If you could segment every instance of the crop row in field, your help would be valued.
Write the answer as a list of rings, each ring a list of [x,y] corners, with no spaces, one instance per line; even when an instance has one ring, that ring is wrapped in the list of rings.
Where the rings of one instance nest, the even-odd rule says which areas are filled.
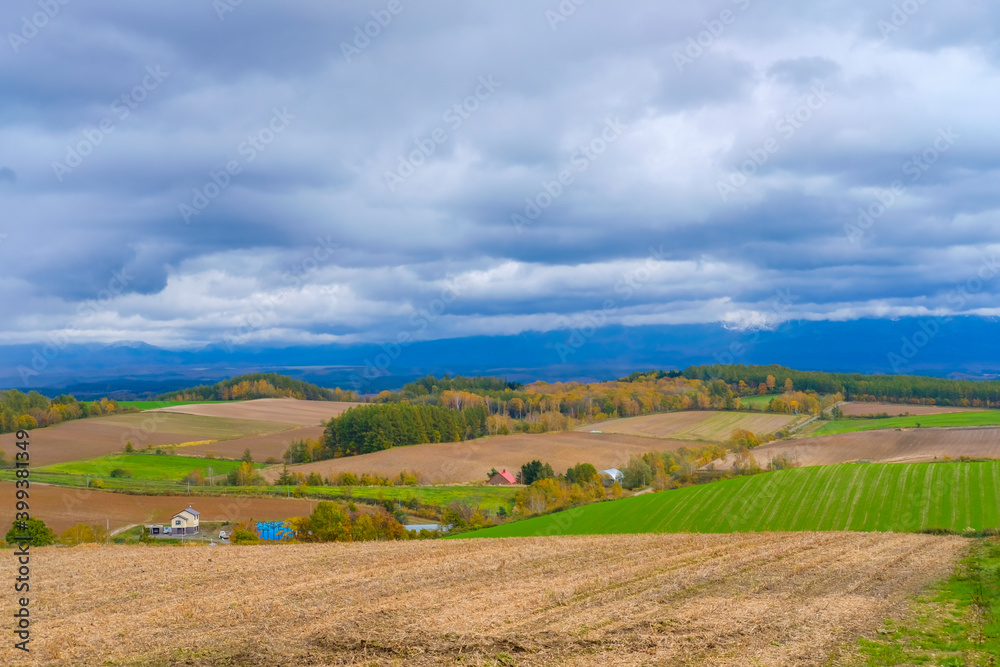
[[[750,412],[684,411],[678,412],[661,413],[611,420],[578,428],[578,431],[598,430],[606,434],[625,434],[650,438],[663,438],[715,442],[722,442],[728,439],[734,429],[743,429],[762,434],[772,433],[802,418],[791,415]]]
[[[996,426],[1000,426],[1000,410],[972,411],[939,414],[925,414],[884,418],[839,420],[831,421],[811,432],[812,436],[830,435],[843,433],[884,429],[930,427]]]
[[[785,470],[596,504],[465,534],[476,537],[588,534],[639,533],[799,531],[882,531],[909,532],[936,527],[959,531],[1000,527],[1000,462],[944,462],[938,463],[854,464],[823,466]]]
[[[794,665],[843,664],[843,651],[861,635],[872,637],[882,620],[904,612],[909,598],[935,579],[948,575],[968,542],[959,538],[916,535],[800,534],[766,535],[654,535],[549,539],[344,543],[235,547],[187,547],[180,551],[135,546],[32,550],[32,565],[45,574],[31,600],[45,614],[32,630],[32,664],[432,665],[610,665]]]

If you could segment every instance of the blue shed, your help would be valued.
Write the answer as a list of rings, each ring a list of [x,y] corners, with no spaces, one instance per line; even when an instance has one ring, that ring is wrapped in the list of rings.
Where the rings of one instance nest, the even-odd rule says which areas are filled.
[[[258,522],[256,525],[260,539],[265,540],[273,540],[290,539],[294,537],[294,533],[290,528],[286,522]]]

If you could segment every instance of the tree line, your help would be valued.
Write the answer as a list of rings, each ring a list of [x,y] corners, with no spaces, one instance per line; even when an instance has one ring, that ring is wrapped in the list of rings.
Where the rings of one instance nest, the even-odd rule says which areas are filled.
[[[26,394],[16,389],[0,391],[0,433],[13,432],[22,429],[32,429],[45,427],[71,420],[123,412],[135,412],[133,407],[124,408],[115,400],[106,398],[89,402],[79,401],[72,395],[63,395],[50,399],[36,391],[31,391]]]
[[[404,403],[377,403],[353,407],[331,420],[326,426],[319,450],[309,453],[312,461],[375,452],[399,446],[439,442],[454,442],[481,437],[487,433],[488,411],[479,405],[456,410],[429,405],[415,405]],[[298,462],[291,453],[287,460],[290,464]]]
[[[796,389],[824,394],[842,393],[848,401],[883,402],[990,408],[1000,407],[1000,380],[964,380],[908,375],[869,375],[857,373],[839,373],[797,370],[778,365],[705,365],[689,367],[683,371],[684,378],[705,382],[717,379],[730,384],[743,382],[751,386],[757,386],[769,376],[790,380]]]
[[[190,401],[195,400],[215,400],[222,401],[288,397],[303,400],[332,401],[358,401],[360,397],[353,391],[345,391],[338,388],[330,389],[275,373],[254,373],[239,376],[218,382],[212,385],[201,385],[181,390],[161,394],[156,400]]]

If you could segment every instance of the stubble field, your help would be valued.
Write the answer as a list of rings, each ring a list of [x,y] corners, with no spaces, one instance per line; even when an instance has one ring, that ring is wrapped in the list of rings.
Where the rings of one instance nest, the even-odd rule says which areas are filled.
[[[885,618],[905,614],[908,596],[949,573],[970,542],[959,538],[886,534],[800,534],[625,536],[237,547],[188,547],[183,550],[127,547],[32,550],[33,654],[27,659],[4,646],[7,665],[436,665],[440,664],[505,665],[766,665],[841,664],[852,655],[858,636],[872,636]]]
[[[733,430],[738,428],[748,430],[761,435],[771,433],[800,419],[794,415],[771,414],[755,414],[740,412],[684,411],[683,412],[662,413],[612,420],[582,427],[576,430],[586,430],[597,429],[605,433],[627,434],[655,438],[663,438],[720,442],[727,440]]]
[[[663,451],[691,445],[691,442],[665,439],[653,440],[643,436],[612,434],[595,434],[577,431],[567,431],[539,434],[519,434],[481,438],[464,442],[422,444],[395,448],[373,453],[293,466],[289,468],[307,475],[315,470],[325,477],[349,471],[356,474],[375,473],[394,478],[403,470],[419,473],[425,483],[484,483],[491,468],[517,471],[525,463],[536,459],[550,463],[558,473],[581,462],[591,463],[599,469],[625,465],[631,456],[654,450]],[[272,481],[281,473],[280,468],[275,467],[264,471],[265,477]]]

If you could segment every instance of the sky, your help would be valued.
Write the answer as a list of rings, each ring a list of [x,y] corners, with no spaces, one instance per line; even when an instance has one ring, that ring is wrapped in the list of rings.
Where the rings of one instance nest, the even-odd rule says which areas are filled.
[[[0,7],[0,312],[0,338],[4,343],[141,341],[175,350],[222,342],[262,346],[376,342],[551,331],[585,326],[711,323],[734,329],[772,328],[787,320],[849,320],[937,315],[998,315],[1000,128],[1000,5],[983,0],[829,1],[603,2],[588,0],[487,2],[399,0],[343,3],[206,0],[159,3],[66,0],[12,0]]]

